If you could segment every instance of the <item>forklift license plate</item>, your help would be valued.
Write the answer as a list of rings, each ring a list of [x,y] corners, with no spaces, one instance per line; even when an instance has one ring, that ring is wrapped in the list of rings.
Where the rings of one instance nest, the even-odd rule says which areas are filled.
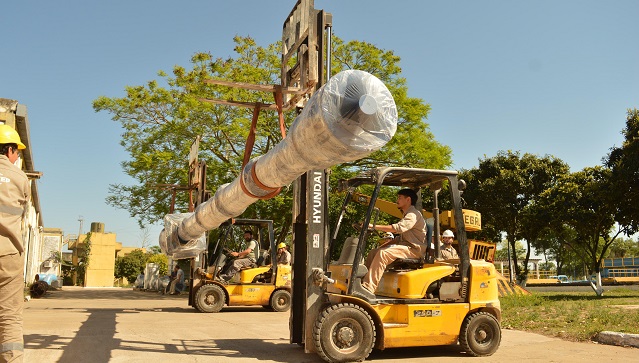
[[[438,317],[442,315],[442,311],[440,310],[415,310],[414,313],[414,317]]]

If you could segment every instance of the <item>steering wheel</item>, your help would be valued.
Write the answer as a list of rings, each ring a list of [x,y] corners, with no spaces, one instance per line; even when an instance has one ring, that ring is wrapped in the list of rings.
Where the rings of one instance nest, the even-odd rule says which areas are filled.
[[[367,228],[369,238],[370,236],[374,236],[381,237],[383,232],[376,230],[373,228]],[[363,227],[363,223],[361,222],[354,222],[352,225],[353,228],[359,232],[362,228]]]
[[[354,222],[352,225],[353,228],[358,231],[362,231],[361,230],[363,226],[363,222],[359,221],[361,222]],[[368,231],[376,231],[372,228],[367,228]]]
[[[236,258],[236,257],[232,255],[232,251],[229,249],[225,247],[222,249],[222,253],[226,256],[227,259],[232,259]]]

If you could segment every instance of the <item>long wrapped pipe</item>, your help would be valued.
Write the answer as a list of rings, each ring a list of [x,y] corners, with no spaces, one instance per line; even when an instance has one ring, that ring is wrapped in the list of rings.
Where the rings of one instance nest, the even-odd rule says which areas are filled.
[[[206,249],[204,232],[214,229],[230,218],[241,215],[248,206],[260,199],[267,199],[276,194],[278,189],[289,184],[308,170],[328,168],[335,165],[360,159],[383,147],[394,135],[397,125],[397,111],[392,95],[381,81],[369,73],[356,70],[348,70],[339,73],[332,78],[310,98],[302,112],[290,127],[287,137],[267,153],[251,160],[233,182],[220,186],[213,197],[199,206],[194,213],[174,214],[165,216],[165,228],[160,236],[160,245],[165,253],[176,258],[192,257]]]

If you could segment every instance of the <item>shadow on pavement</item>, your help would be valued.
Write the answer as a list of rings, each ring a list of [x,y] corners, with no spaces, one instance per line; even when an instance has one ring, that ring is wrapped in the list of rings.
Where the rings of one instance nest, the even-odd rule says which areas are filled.
[[[414,347],[406,348],[390,348],[382,351],[378,350],[373,350],[366,361],[397,359],[401,359],[409,362],[413,359],[432,357],[435,358],[451,357],[466,358],[471,356],[464,353],[463,349],[458,345],[451,345],[447,346]]]
[[[135,308],[129,309],[89,308],[81,310],[88,312],[88,317],[73,336],[33,334],[25,335],[25,348],[35,350],[53,349],[63,351],[58,363],[83,362],[89,359],[93,363],[105,363],[114,359],[114,353],[119,357],[127,357],[127,351],[170,354],[166,357],[170,360],[172,354],[176,357],[195,356],[218,357],[220,362],[226,359],[250,358],[280,362],[322,362],[317,354],[306,354],[300,346],[288,343],[288,339],[199,339],[195,340],[173,339],[174,343],[157,343],[139,340],[116,339],[116,328],[117,318],[123,314],[139,314],[147,311],[164,312],[192,312],[192,309],[139,309]],[[373,351],[368,360],[407,359],[429,357],[466,357],[459,345],[455,346],[387,349],[383,351]],[[171,329],[161,325],[158,329]]]
[[[323,362],[316,354],[306,354],[301,347],[276,340],[234,339],[176,340],[175,344],[157,343],[138,340],[124,340],[113,338],[107,339],[101,338],[97,342],[90,332],[90,321],[73,338],[69,338],[53,335],[32,334],[24,336],[26,349],[38,350],[47,349],[62,350],[63,354],[57,362],[61,363],[80,362],[105,363],[111,361],[114,357],[114,352],[119,350],[118,357],[132,356],[126,352],[157,353],[169,354],[165,359],[183,361],[180,357],[195,356],[218,358],[212,361],[225,361],[229,359],[249,358],[279,362]],[[109,312],[104,312],[104,316],[98,314],[91,319],[108,318]]]
[[[188,294],[184,293],[181,295],[164,295],[156,291],[148,291],[134,290],[130,288],[93,288],[71,287],[64,287],[59,290],[49,290],[41,299],[85,299],[89,300],[102,299],[114,299],[118,300],[122,299],[133,300],[163,300],[188,299]]]

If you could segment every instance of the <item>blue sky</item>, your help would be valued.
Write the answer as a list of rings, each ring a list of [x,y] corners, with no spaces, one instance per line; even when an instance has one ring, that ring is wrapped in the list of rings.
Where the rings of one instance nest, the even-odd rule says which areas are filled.
[[[427,121],[437,141],[452,148],[455,169],[477,167],[479,158],[493,156],[500,150],[515,150],[541,155],[553,155],[567,162],[573,171],[600,164],[610,147],[621,144],[627,109],[639,107],[639,21],[639,2],[635,1],[434,1],[315,1],[315,7],[333,14],[334,33],[345,40],[363,40],[398,54],[411,96],[421,98],[433,107]],[[121,129],[106,113],[94,113],[91,102],[99,96],[122,97],[126,85],[140,85],[157,78],[158,70],[171,71],[174,65],[188,66],[190,57],[201,50],[222,58],[232,55],[234,35],[252,36],[263,46],[279,41],[283,22],[296,1],[124,1],[92,2],[72,0],[60,2],[42,1],[15,1],[3,5],[0,97],[17,100],[28,107],[35,168],[45,174],[38,183],[45,227],[62,228],[66,234],[79,233],[79,216],[83,216],[85,233],[91,222],[104,222],[106,231],[118,233],[118,240],[128,246],[138,246],[143,234],[128,213],[105,204],[109,184],[134,182],[121,171],[120,163],[129,157],[119,144]],[[150,243],[156,245],[160,224],[150,226]]]

